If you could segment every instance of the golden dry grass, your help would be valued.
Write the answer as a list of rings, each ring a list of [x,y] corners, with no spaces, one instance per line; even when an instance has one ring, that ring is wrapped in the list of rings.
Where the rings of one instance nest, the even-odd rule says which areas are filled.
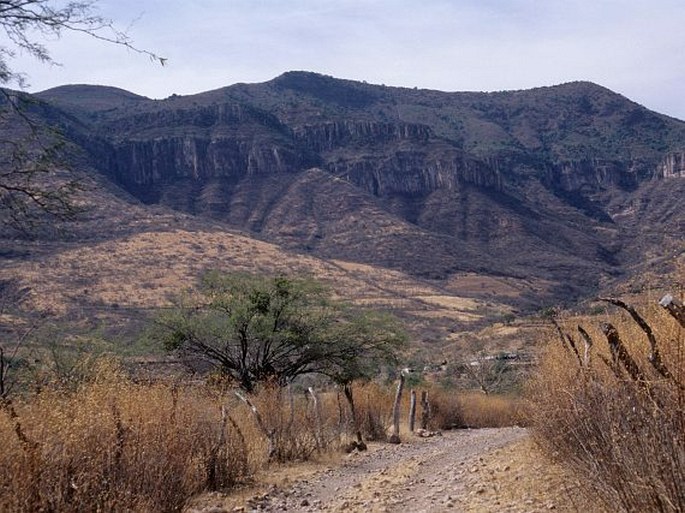
[[[541,362],[540,371],[531,384],[531,417],[537,439],[547,451],[574,471],[587,489],[595,494],[607,510],[636,512],[651,511],[673,512],[685,510],[685,402],[685,330],[650,298],[647,302],[637,304],[637,309],[645,318],[655,333],[662,360],[671,373],[670,377],[660,375],[648,361],[649,346],[646,335],[626,313],[609,310],[599,318],[570,318],[562,325],[565,331],[573,336],[577,325],[582,325],[594,340],[589,366],[581,366],[573,351],[563,348],[555,335]],[[639,378],[634,380],[624,363],[615,364],[606,339],[597,326],[600,319],[615,326],[630,358],[635,362]]]
[[[435,429],[501,427],[520,425],[524,422],[523,401],[520,397],[494,394],[486,395],[476,391],[467,391],[432,387],[429,392],[429,397],[431,405],[431,420],[430,425]]]
[[[349,428],[347,410],[342,412],[334,394],[321,394],[319,416],[310,397],[267,386],[251,397],[262,419],[261,427],[249,408],[228,389],[214,385],[186,384],[182,381],[139,383],[128,378],[116,361],[105,359],[97,362],[77,387],[68,389],[48,385],[38,392],[2,405],[0,414],[0,512],[42,511],[165,511],[179,511],[194,497],[207,491],[224,490],[252,479],[256,472],[275,462],[303,461],[325,455],[345,441]],[[363,412],[369,394],[359,393]]]
[[[111,323],[123,309],[147,309],[168,305],[171,298],[196,284],[200,276],[210,268],[226,272],[244,272],[266,274],[311,275],[329,286],[337,297],[365,306],[391,310],[405,318],[418,348],[422,337],[445,340],[455,322],[472,324],[486,316],[497,316],[510,311],[506,306],[463,297],[458,290],[445,289],[439,284],[419,279],[403,273],[361,264],[338,261],[328,261],[286,251],[277,246],[234,233],[219,231],[191,231],[177,230],[144,232],[98,243],[72,246],[64,245],[53,254],[31,260],[10,262],[0,270],[0,280],[18,280],[17,286],[31,288],[25,307],[40,311],[50,311],[61,317],[86,315],[91,323],[101,319]]]
[[[73,393],[57,390],[45,390],[29,401],[7,406],[0,411],[0,438],[3,448],[0,457],[0,510],[9,512],[36,511],[178,511],[189,497],[205,490],[229,486],[247,477],[250,471],[246,458],[246,447],[236,429],[222,423],[219,402],[214,398],[168,385],[137,385],[127,380],[113,367],[99,367],[90,381]]]

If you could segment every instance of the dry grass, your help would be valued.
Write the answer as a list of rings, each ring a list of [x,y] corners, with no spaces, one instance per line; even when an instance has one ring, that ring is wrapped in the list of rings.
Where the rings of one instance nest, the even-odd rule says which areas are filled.
[[[82,305],[91,302],[107,305],[116,304],[129,307],[148,307],[168,304],[169,297],[193,285],[203,271],[214,268],[232,272],[308,274],[318,277],[349,300],[415,309],[430,300],[432,307],[447,314],[471,311],[482,306],[480,302],[453,294],[441,292],[439,288],[400,272],[337,261],[327,261],[286,251],[274,245],[236,234],[224,232],[193,232],[175,230],[160,232],[146,232],[91,245],[81,245],[33,262],[18,262],[0,273],[0,278],[20,278],[21,284],[33,288],[31,306],[37,310],[50,310],[63,313],[75,303]]]
[[[479,392],[467,392],[460,397],[460,402],[463,420],[465,425],[473,428],[496,427],[503,427],[517,425],[521,425],[525,424],[524,405],[523,400],[518,396],[498,395],[493,394],[485,395]]]
[[[488,317],[496,318],[510,311],[505,305],[466,298],[459,290],[445,287],[440,283],[420,279],[401,272],[371,266],[317,258],[287,251],[277,246],[234,233],[217,231],[190,231],[176,229],[165,231],[149,231],[89,244],[64,244],[31,260],[7,261],[0,271],[0,280],[15,283],[17,288],[31,290],[22,306],[25,312],[51,312],[56,321],[68,331],[85,334],[104,326],[107,334],[130,330],[130,324],[140,325],[152,309],[168,306],[173,298],[195,285],[204,272],[211,269],[232,273],[239,272],[312,276],[329,286],[336,297],[360,305],[389,310],[402,318],[415,341],[414,352],[432,354],[436,341],[448,341],[456,322],[461,326],[477,323]]]
[[[643,512],[647,511],[674,512],[685,511],[685,332],[673,319],[657,307],[644,306],[639,309],[654,331],[662,360],[672,374],[670,378],[660,375],[648,361],[649,346],[645,333],[626,315],[615,313],[611,319],[625,345],[627,353],[634,362],[633,375],[637,372],[638,380],[630,376],[629,365],[614,363],[603,334],[593,328],[596,323],[586,319],[575,319],[564,324],[566,333],[573,333],[577,324],[583,325],[594,340],[589,366],[582,367],[572,351],[563,349],[558,339],[553,341],[542,361],[539,374],[531,385],[532,417],[536,438],[545,449],[577,474],[587,490],[595,494],[609,511]]]
[[[255,472],[275,461],[300,461],[324,454],[340,444],[341,431],[332,398],[321,399],[322,423],[318,419],[312,400],[302,395],[290,399],[286,391],[266,387],[251,398],[264,420],[261,430],[250,409],[229,391],[213,385],[181,385],[178,381],[170,383],[137,383],[128,378],[113,360],[101,360],[77,387],[44,389],[24,399],[5,404],[0,411],[0,511],[14,512],[27,511],[180,511],[194,496],[207,491],[224,490],[251,479]]]
[[[475,391],[449,390],[435,387],[429,393],[431,408],[431,419],[430,426],[436,429],[500,427],[519,425],[523,424],[523,401],[520,397],[492,394],[488,395]]]
[[[202,491],[231,486],[249,475],[245,445],[237,429],[222,421],[220,403],[210,396],[198,396],[197,392],[168,385],[138,385],[127,380],[114,365],[101,363],[90,380],[73,393],[56,390],[45,390],[28,401],[4,408],[0,414],[0,438],[3,448],[0,457],[0,511],[178,511],[189,497]]]
[[[364,436],[367,440],[385,441],[392,422],[392,407],[394,399],[394,390],[389,386],[380,386],[371,382],[355,388],[355,403],[361,431]]]
[[[67,386],[57,380],[45,379],[41,389],[0,407],[0,511],[16,512],[21,511],[180,511],[196,497],[208,491],[228,489],[253,478],[257,472],[270,467],[271,463],[298,462],[326,457],[334,450],[344,447],[356,431],[345,396],[337,389],[316,394],[316,400],[305,390],[294,391],[265,385],[249,398],[259,413],[260,421],[250,408],[221,382],[185,384],[177,379],[169,382],[137,382],[130,379],[115,360],[107,359],[98,361]],[[502,398],[452,392],[433,387],[429,391],[432,412],[430,428],[498,426],[514,424],[514,402]],[[389,433],[395,386],[370,383],[353,386],[359,428],[366,440],[384,441]],[[403,399],[402,431],[407,434],[409,391]],[[420,406],[417,412],[417,428],[420,424]]]

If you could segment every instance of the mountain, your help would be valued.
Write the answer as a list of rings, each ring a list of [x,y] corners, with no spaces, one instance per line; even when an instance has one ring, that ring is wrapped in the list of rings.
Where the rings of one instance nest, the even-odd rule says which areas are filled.
[[[651,111],[601,86],[583,81],[523,91],[451,93],[373,85],[304,72],[289,72],[263,84],[239,84],[195,95],[153,100],[114,88],[82,85],[57,87],[34,96],[56,115],[68,138],[85,151],[87,163],[109,186],[145,205],[155,205],[206,218],[294,251],[401,271],[423,279],[444,280],[461,273],[543,280],[553,285],[544,290],[544,301],[573,298],[640,271],[660,254],[682,253],[685,215],[679,206],[685,191],[685,123]]]

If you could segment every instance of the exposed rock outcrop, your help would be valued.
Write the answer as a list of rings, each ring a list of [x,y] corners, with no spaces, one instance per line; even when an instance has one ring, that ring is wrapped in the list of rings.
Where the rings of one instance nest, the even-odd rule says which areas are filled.
[[[656,172],[656,176],[660,178],[685,178],[685,151],[681,151],[677,152],[673,152],[665,156],[663,160],[658,164]]]
[[[427,142],[432,135],[431,128],[425,125],[402,123],[383,123],[368,121],[341,120],[318,124],[307,124],[294,128],[295,140],[311,151],[320,152],[329,151],[339,147],[353,145],[362,147],[393,142],[410,141],[418,144]]]
[[[560,162],[549,169],[545,177],[545,182],[552,186],[568,191],[574,191],[586,189],[594,190],[613,186],[625,188],[632,188],[651,175],[651,168],[643,162],[594,159],[586,159]]]
[[[439,189],[455,189],[466,183],[486,188],[501,189],[501,175],[482,162],[464,156],[462,152],[451,150],[435,153],[409,149],[378,157],[363,155],[346,160],[339,160],[328,163],[327,167],[333,174],[359,186],[376,196],[389,196],[394,194],[425,195]]]
[[[607,89],[586,82],[523,91],[488,93],[449,93],[378,86],[293,71],[264,84],[242,84],[192,96],[155,101],[114,90],[81,86],[48,91],[40,96],[78,121],[69,135],[89,152],[91,163],[140,200],[214,218],[267,239],[325,256],[367,262],[440,279],[457,271],[492,272],[569,283],[573,290],[558,290],[566,299],[579,289],[590,290],[602,278],[623,272],[622,264],[679,242],[683,218],[676,187],[657,187],[663,178],[685,177],[685,123],[653,112]],[[650,233],[643,223],[651,212],[655,228]],[[658,196],[659,213],[652,212]]]

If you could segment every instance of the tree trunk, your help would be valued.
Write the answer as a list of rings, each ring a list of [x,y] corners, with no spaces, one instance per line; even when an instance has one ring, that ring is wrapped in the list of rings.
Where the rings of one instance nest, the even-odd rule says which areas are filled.
[[[350,406],[354,430],[355,430],[357,439],[356,448],[360,450],[366,450],[366,445],[363,440],[362,434],[360,429],[356,411],[354,401],[351,383],[346,383],[343,388],[344,394]]]

